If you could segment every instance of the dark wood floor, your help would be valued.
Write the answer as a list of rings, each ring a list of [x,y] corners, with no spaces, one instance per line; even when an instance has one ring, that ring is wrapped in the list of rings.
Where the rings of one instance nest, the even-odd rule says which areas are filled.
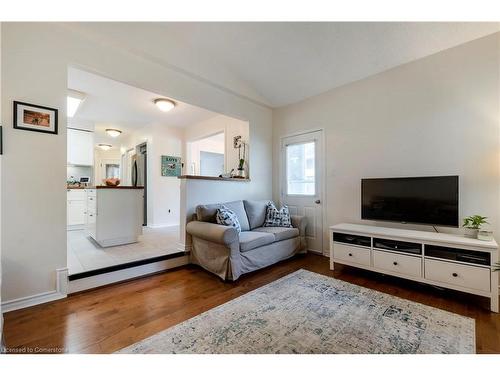
[[[85,353],[109,353],[129,345],[201,313],[301,268],[327,275],[349,282],[476,319],[476,348],[478,353],[500,353],[500,314],[489,313],[489,301],[484,298],[439,289],[404,280],[339,265],[334,272],[330,271],[327,258],[312,254],[292,259],[242,277],[235,283],[224,283],[216,277],[194,266],[189,266],[164,273],[73,295],[66,299],[5,314],[4,332],[7,346],[22,352],[28,348],[34,351],[59,351]]]

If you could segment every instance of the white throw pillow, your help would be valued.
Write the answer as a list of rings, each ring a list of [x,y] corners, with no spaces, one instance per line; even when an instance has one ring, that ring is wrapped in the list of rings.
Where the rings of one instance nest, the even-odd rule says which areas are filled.
[[[241,226],[238,219],[237,215],[231,210],[225,206],[222,205],[222,206],[217,209],[216,216],[216,220],[217,224],[234,227],[238,232],[238,233],[241,232]]]
[[[284,205],[278,210],[272,201],[267,204],[266,219],[264,223],[264,227],[292,227],[290,214],[289,211],[288,206]]]

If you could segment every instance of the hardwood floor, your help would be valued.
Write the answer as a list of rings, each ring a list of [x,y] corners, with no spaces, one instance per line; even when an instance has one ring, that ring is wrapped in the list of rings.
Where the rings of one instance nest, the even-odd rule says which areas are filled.
[[[15,351],[50,352],[111,353],[201,313],[301,268],[327,275],[349,282],[476,319],[476,349],[478,353],[500,353],[500,314],[490,313],[488,299],[446,290],[441,290],[405,280],[338,265],[333,273],[329,269],[328,258],[310,254],[292,259],[242,277],[235,283],[225,283],[213,275],[195,266],[189,266],[164,273],[73,295],[66,299],[5,314],[4,334],[8,348]]]

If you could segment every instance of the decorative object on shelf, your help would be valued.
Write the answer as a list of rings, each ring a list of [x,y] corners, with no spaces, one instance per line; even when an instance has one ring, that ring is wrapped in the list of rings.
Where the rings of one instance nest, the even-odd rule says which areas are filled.
[[[473,238],[478,238],[478,233],[481,226],[485,224],[489,224],[486,219],[488,218],[483,216],[477,215],[470,215],[472,216],[465,217],[463,220],[463,227],[470,230],[470,232],[465,236],[469,236]]]
[[[118,186],[120,183],[121,182],[119,178],[108,178],[103,180],[106,186]]]
[[[32,104],[15,101],[13,103],[13,110],[14,120],[13,128],[18,129],[53,134],[58,134],[58,110],[56,109]]]
[[[228,173],[226,173],[219,175],[219,177],[224,178],[231,178],[233,176],[234,168]]]
[[[181,175],[182,168],[181,157],[171,156],[161,156],[161,174],[162,176],[171,177],[177,177]]]
[[[493,232],[488,230],[479,230],[477,235],[477,239],[485,241],[492,241],[493,239]]]
[[[239,136],[235,136],[233,139],[233,146],[236,150],[236,148],[241,148],[242,141],[242,137],[241,135]]]
[[[232,176],[234,177],[239,178],[247,178],[245,168],[246,147],[246,143],[242,141],[242,136],[235,136],[233,139],[233,147],[238,149],[238,158],[239,162],[236,176]],[[242,150],[243,147],[243,152]]]

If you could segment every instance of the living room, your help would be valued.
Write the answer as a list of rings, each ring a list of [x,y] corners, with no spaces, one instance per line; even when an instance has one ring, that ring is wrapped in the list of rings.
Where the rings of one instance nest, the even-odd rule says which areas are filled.
[[[117,353],[119,358],[131,358],[130,354],[467,354],[500,354],[498,239],[500,223],[500,23],[454,19],[449,22],[386,21],[369,22],[117,22],[1,22],[1,117],[2,121],[1,192],[1,255],[2,351],[9,353]],[[66,229],[67,129],[66,103],[70,71],[80,71],[215,114],[183,132],[180,171],[172,182],[176,192],[158,187],[152,210],[167,210],[161,195],[177,196],[175,248],[183,261],[168,259],[158,268],[123,270],[104,281],[102,274],[81,290],[68,277],[68,237]],[[230,134],[213,126],[215,116],[244,123],[248,128]],[[148,144],[158,148],[174,139],[168,135]],[[150,156],[156,172],[160,171],[161,152]],[[445,366],[452,356],[440,356]],[[460,356],[474,363],[476,356]]]

